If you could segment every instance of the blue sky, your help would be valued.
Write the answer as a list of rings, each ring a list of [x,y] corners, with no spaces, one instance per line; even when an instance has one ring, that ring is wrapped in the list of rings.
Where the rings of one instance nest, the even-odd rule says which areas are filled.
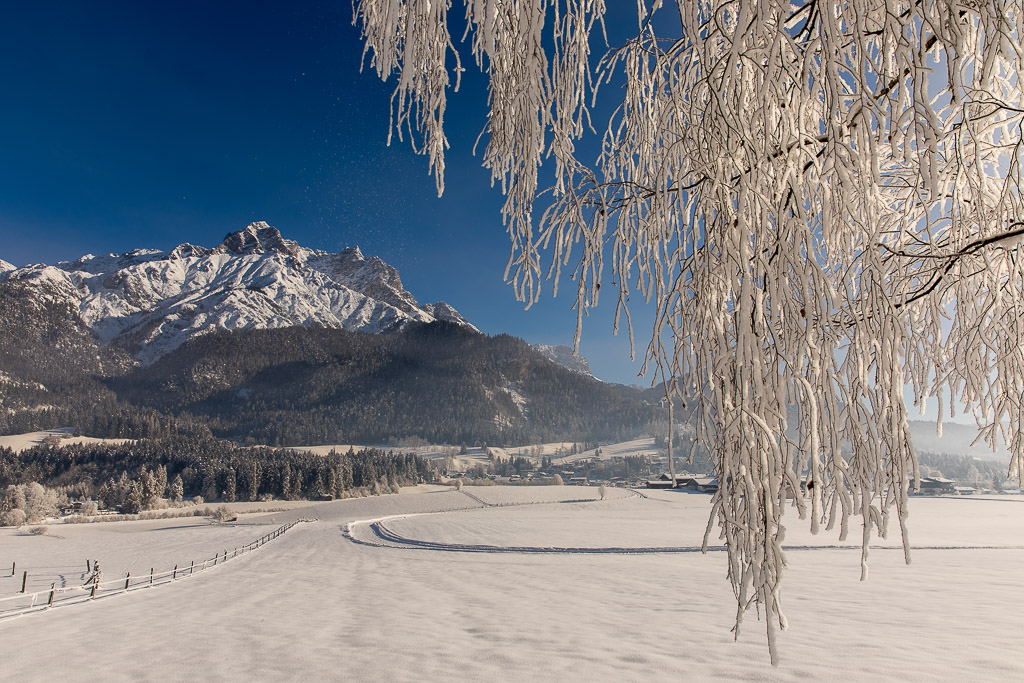
[[[502,197],[470,151],[482,124],[486,97],[483,79],[471,68],[460,92],[451,94],[447,119],[449,149],[446,194],[439,200],[425,160],[401,142],[385,147],[390,87],[368,71],[359,74],[361,48],[348,2],[309,3],[251,2],[217,3],[183,1],[172,3],[109,2],[93,8],[83,3],[6,3],[0,14],[0,81],[5,91],[0,116],[0,257],[17,265],[74,258],[85,253],[122,252],[135,247],[170,248],[182,242],[211,246],[253,220],[265,220],[302,245],[334,251],[354,244],[399,268],[407,288],[422,302],[446,300],[487,333],[507,332],[534,342],[571,344],[575,323],[570,287],[526,311],[502,280],[509,245],[498,215]],[[612,303],[609,299],[588,320],[581,349],[599,378],[626,383],[637,382],[638,364],[629,362],[626,336],[611,337]]]

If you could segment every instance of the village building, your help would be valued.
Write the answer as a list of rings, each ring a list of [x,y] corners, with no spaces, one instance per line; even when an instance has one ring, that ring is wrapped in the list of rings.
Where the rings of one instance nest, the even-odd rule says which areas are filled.
[[[954,481],[943,477],[921,477],[919,483],[919,488],[918,495],[939,495],[956,493],[956,485]]]

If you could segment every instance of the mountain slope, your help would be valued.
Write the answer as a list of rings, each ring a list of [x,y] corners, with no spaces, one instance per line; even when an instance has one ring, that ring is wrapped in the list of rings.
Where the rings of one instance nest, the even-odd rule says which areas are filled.
[[[636,434],[649,423],[656,409],[640,401],[631,389],[607,384],[565,369],[544,358],[523,341],[506,335],[488,337],[454,324],[439,322],[412,326],[396,334],[384,336],[314,328],[220,332],[196,338],[152,364],[110,382],[121,400],[179,415],[188,415],[206,421],[218,436],[284,445],[333,442],[380,442],[387,439],[415,435],[436,442],[510,444],[570,438],[610,438]]]
[[[170,421],[148,408],[139,408],[118,402],[115,395],[98,378],[118,375],[135,364],[127,355],[111,347],[102,347],[58,292],[55,297],[43,283],[44,296],[40,296],[40,282],[29,285],[15,281],[0,283],[0,435],[71,426],[91,435],[117,437],[123,436],[138,437],[167,435],[171,428]]]

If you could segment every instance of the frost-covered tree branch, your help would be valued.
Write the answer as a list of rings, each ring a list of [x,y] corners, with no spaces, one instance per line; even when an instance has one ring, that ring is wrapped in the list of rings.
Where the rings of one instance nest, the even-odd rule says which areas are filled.
[[[935,396],[943,414],[959,400],[971,408],[989,443],[1004,438],[1011,451],[1010,474],[1020,476],[1024,459],[1024,273],[1019,249],[1024,211],[1021,204],[1023,0],[863,0],[859,2],[752,0],[640,1],[635,33],[619,48],[606,49],[602,0],[466,0],[465,28],[472,55],[491,80],[483,162],[506,195],[503,213],[513,246],[506,275],[523,301],[534,302],[546,277],[555,283],[571,264],[580,319],[597,302],[608,259],[626,324],[633,292],[656,311],[645,357],[678,398],[691,405],[699,438],[713,451],[720,484],[712,519],[729,550],[729,574],[738,601],[737,626],[750,605],[765,609],[773,659],[775,623],[785,626],[780,596],[786,499],[804,483],[811,495],[794,499],[800,517],[847,534],[850,516],[860,516],[865,574],[868,543],[895,516],[907,548],[907,497],[918,472],[902,393],[909,384],[918,403]],[[379,75],[397,74],[395,128],[408,132],[429,157],[442,188],[447,67],[460,68],[448,29],[450,3],[436,0],[360,0],[356,14]],[[590,129],[590,105],[599,85],[622,96],[605,126],[598,157],[582,163],[576,144]],[[542,191],[541,163],[553,158],[550,187]]]

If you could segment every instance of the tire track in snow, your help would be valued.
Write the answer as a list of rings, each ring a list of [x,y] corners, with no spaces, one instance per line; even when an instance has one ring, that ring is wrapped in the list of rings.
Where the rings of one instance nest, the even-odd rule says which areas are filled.
[[[465,510],[452,510],[442,512],[398,515],[353,521],[340,527],[344,536],[353,543],[366,546],[382,548],[447,552],[509,554],[622,555],[678,554],[727,551],[725,545],[708,546],[705,550],[702,546],[578,547],[546,546],[503,546],[484,544],[470,544],[448,543],[417,539],[401,535],[387,527],[386,521],[421,516],[458,513]],[[943,545],[915,546],[910,547],[915,551],[942,550],[1024,550],[1024,546],[1017,545],[1011,546],[978,545],[974,546]],[[822,545],[783,545],[783,551],[803,552],[832,550],[861,551],[861,545],[826,544]],[[469,497],[485,507],[504,507],[546,505],[565,503],[602,502],[596,499],[498,504],[486,502],[474,495],[463,491]],[[903,545],[870,545],[869,550],[883,550],[904,551]],[[360,538],[356,531],[365,525],[373,535],[372,539]],[[631,491],[639,498],[650,500],[647,496]]]
[[[618,554],[622,555],[702,553],[706,551],[700,546],[608,547],[514,546],[499,546],[483,544],[465,544],[436,542],[416,539],[400,535],[390,529],[381,520],[368,523],[369,528],[381,542],[373,543],[347,535],[352,540],[361,544],[388,548],[429,550],[451,552],[534,554]],[[1024,546],[946,546],[934,545],[930,546],[912,546],[913,551],[932,550],[1024,550]],[[783,550],[797,552],[831,550],[862,551],[860,546],[830,544],[820,545],[783,546]],[[871,545],[869,550],[884,550],[903,551],[903,547],[896,545]],[[707,546],[706,552],[724,552],[727,548],[721,545]]]

